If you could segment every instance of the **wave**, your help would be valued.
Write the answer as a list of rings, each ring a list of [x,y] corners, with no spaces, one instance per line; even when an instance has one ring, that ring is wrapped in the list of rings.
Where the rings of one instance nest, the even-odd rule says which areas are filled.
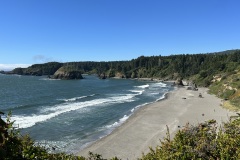
[[[126,94],[128,95],[123,95],[119,96],[111,97],[103,99],[96,99],[84,102],[66,103],[41,110],[41,114],[40,115],[34,114],[27,116],[18,115],[12,116],[12,119],[16,121],[15,125],[16,124],[19,128],[28,128],[33,126],[37,124],[38,123],[46,121],[59,115],[65,113],[81,109],[82,108],[99,105],[105,105],[117,103],[120,103],[131,102],[135,100],[133,98],[137,95],[135,94]]]
[[[128,91],[135,93],[139,93],[136,95],[140,95],[143,94],[144,90],[130,90]]]
[[[155,92],[157,93],[148,93],[151,95],[159,95],[159,92]]]
[[[132,113],[137,109],[146,105],[153,103],[154,102],[148,102],[150,103],[145,103],[137,106],[132,109],[131,111]]]
[[[168,93],[169,92],[165,92],[161,97],[156,100],[156,102],[157,102],[165,98],[166,98],[166,97]]]
[[[65,99],[57,99],[59,100],[67,102],[71,102],[74,101],[85,98],[94,96],[96,94],[91,94],[93,95],[86,96],[74,97],[75,98]]]
[[[142,89],[147,88],[149,87],[149,84],[145,84],[147,85],[136,86],[134,87],[140,88],[144,88]]]
[[[105,126],[105,128],[109,128],[107,129],[111,128],[114,128],[119,126],[127,120],[130,116],[129,114],[129,116],[125,115],[123,117],[118,120],[118,121],[113,123],[113,124]]]
[[[164,87],[162,88],[167,87],[167,84],[160,82],[159,83],[155,83],[151,86],[154,87]]]

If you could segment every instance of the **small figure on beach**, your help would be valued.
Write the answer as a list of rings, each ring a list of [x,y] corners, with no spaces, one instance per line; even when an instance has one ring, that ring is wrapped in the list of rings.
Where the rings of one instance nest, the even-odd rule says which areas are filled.
[[[203,98],[201,93],[199,93],[199,98]]]
[[[204,116],[204,113],[201,115]]]

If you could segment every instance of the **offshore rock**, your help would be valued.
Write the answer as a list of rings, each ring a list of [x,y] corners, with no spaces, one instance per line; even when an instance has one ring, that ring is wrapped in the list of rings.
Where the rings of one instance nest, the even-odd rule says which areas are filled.
[[[79,79],[83,79],[81,72],[82,71],[72,69],[64,68],[66,67],[62,67],[60,68],[55,72],[53,76],[50,77],[53,79],[60,79],[64,80]]]

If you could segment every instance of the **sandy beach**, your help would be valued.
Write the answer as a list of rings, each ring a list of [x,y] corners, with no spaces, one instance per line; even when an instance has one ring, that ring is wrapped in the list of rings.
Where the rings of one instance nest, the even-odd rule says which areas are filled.
[[[105,158],[111,158],[115,156],[124,160],[128,159],[131,160],[141,157],[142,153],[147,153],[150,146],[154,148],[161,143],[159,140],[166,136],[166,130],[167,132],[166,124],[169,128],[171,134],[173,138],[174,133],[188,122],[191,124],[196,124],[200,122],[204,122],[206,120],[215,119],[220,125],[222,121],[227,121],[231,115],[235,115],[235,113],[229,111],[221,107],[220,104],[222,103],[220,99],[213,95],[207,93],[208,88],[201,88],[197,91],[187,90],[186,87],[181,87],[176,89],[168,94],[166,99],[143,107],[136,111],[123,125],[116,129],[109,135],[101,139],[90,146],[84,149],[78,153],[78,155],[87,156],[89,151],[100,154]],[[199,98],[199,93],[202,93],[203,98]]]

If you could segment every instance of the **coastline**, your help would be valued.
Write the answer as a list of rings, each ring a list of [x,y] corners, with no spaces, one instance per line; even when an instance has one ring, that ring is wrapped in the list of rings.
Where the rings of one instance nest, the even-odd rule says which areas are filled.
[[[227,121],[231,115],[236,114],[221,107],[221,99],[207,93],[208,88],[201,88],[197,91],[187,90],[186,87],[179,87],[176,89],[168,93],[165,99],[150,104],[142,107],[137,110],[126,122],[119,127],[115,129],[112,133],[105,137],[95,142],[86,148],[85,148],[76,155],[87,156],[89,151],[94,153],[101,154],[105,158],[111,158],[116,156],[122,159],[136,159],[141,157],[142,153],[146,153],[149,152],[149,147],[155,148],[158,145],[160,145],[160,139],[163,139],[166,135],[167,129],[166,124],[169,128],[171,138],[176,131],[189,122],[191,124],[196,124],[211,119],[215,119],[220,125],[222,121]],[[202,93],[203,98],[198,97],[199,93]]]

